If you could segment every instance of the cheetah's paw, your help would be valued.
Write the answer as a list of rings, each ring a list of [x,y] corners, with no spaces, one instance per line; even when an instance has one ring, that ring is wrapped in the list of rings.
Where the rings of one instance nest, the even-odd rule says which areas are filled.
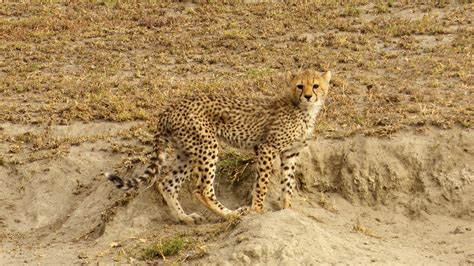
[[[242,206],[226,215],[225,219],[226,218],[228,220],[239,220],[242,216],[246,215],[250,212],[250,208],[247,206]]]
[[[246,214],[250,213],[251,209],[249,206],[242,206],[235,210],[235,212],[239,214],[240,215],[248,215]]]
[[[191,214],[181,217],[180,216],[180,221],[186,224],[201,224],[204,220],[204,218],[200,215],[196,213],[191,213]]]

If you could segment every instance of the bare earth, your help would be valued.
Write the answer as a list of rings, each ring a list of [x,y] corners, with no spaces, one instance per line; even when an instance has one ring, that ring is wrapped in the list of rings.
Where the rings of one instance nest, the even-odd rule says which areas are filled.
[[[242,264],[380,264],[473,265],[474,260],[474,135],[472,131],[473,105],[473,4],[434,5],[368,4],[364,2],[302,5],[265,4],[237,5],[152,4],[129,5],[107,1],[94,4],[0,5],[0,264],[141,263]],[[185,210],[201,212],[207,219],[203,225],[181,225],[172,220],[162,199],[153,186],[128,195],[118,190],[102,176],[104,172],[113,170],[128,176],[141,173],[146,165],[155,114],[168,98],[196,92],[229,93],[249,97],[278,94],[281,84],[278,73],[299,68],[310,67],[335,73],[328,103],[319,121],[314,142],[303,153],[298,176],[298,193],[290,210],[280,210],[278,203],[279,184],[276,175],[271,184],[265,213],[248,215],[232,221],[221,221],[191,197],[192,181],[183,191],[181,198]],[[231,209],[247,204],[254,179],[252,156],[223,147],[216,188],[218,198]],[[147,249],[177,238],[184,243],[175,253],[149,256]]]
[[[70,148],[68,153],[57,158],[15,166],[1,167],[2,243],[1,261],[7,263],[38,263],[103,262],[111,261],[128,262],[140,259],[140,250],[160,238],[180,234],[197,241],[196,250],[186,251],[179,260],[187,259],[194,263],[299,263],[346,263],[463,264],[473,263],[474,195],[473,160],[474,138],[473,133],[457,129],[445,131],[430,129],[422,133],[397,133],[390,140],[362,136],[338,140],[318,139],[304,155],[303,176],[299,181],[299,194],[292,209],[281,211],[277,208],[278,182],[272,184],[265,215],[251,214],[234,226],[222,223],[189,196],[189,191],[184,191],[182,196],[185,208],[189,210],[198,209],[209,218],[208,224],[195,226],[177,225],[172,221],[162,200],[152,187],[140,193],[137,197],[124,201],[123,193],[104,180],[101,173],[121,158],[108,152],[113,144],[107,141],[88,142]],[[228,206],[235,207],[247,203],[253,177],[244,173],[242,179],[233,183],[224,177],[217,180],[218,197]],[[123,130],[130,126],[106,123],[92,124],[76,124],[67,127],[67,132],[79,135],[108,130]],[[52,130],[64,136],[64,128],[59,127]],[[213,235],[208,240],[203,234]]]

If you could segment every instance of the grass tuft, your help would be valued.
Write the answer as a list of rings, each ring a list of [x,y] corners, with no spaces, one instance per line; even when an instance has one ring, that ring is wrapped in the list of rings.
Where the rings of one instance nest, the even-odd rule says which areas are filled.
[[[179,254],[186,249],[189,245],[189,241],[181,236],[174,236],[176,237],[171,237],[160,239],[158,243],[155,243],[144,249],[143,254],[143,259],[148,260],[158,257],[165,259],[170,256],[174,256]]]
[[[229,149],[224,152],[220,157],[220,159],[217,165],[217,175],[228,177],[232,182],[238,182],[240,178],[247,168],[253,161],[253,157],[239,153],[235,150]]]
[[[381,237],[376,235],[368,228],[362,225],[358,219],[357,221],[353,226],[351,232],[356,233],[362,234],[365,235],[376,238],[381,238]]]

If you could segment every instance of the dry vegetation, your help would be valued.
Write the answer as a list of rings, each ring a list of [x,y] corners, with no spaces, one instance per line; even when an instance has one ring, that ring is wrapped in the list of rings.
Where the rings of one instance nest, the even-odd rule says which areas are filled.
[[[473,43],[472,4],[411,6],[395,4],[367,4],[363,1],[341,6],[336,4],[286,5],[255,4],[250,5],[128,4],[107,1],[94,4],[79,3],[43,5],[13,4],[0,6],[0,47],[2,59],[0,63],[0,120],[25,124],[67,124],[73,121],[152,121],[156,113],[168,98],[200,91],[231,94],[247,97],[276,94],[283,87],[274,79],[277,73],[308,67],[320,70],[332,70],[335,74],[330,99],[316,133],[330,138],[356,134],[387,134],[408,126],[435,125],[446,129],[457,125],[472,128]],[[42,139],[43,143],[38,143],[36,136],[25,136],[14,142],[32,140],[36,150],[57,145],[57,140]],[[19,148],[12,145],[11,153]]]
[[[333,71],[334,77],[328,102],[318,124],[316,135],[329,138],[340,138],[357,134],[385,136],[402,129],[435,126],[445,129],[454,127],[473,128],[473,53],[473,4],[455,4],[403,5],[390,2],[373,4],[361,0],[341,5],[334,1],[324,4],[320,1],[305,5],[280,4],[224,5],[219,4],[149,3],[128,4],[117,1],[98,1],[94,3],[73,2],[66,4],[0,4],[0,120],[4,126],[0,128],[1,153],[0,166],[17,164],[58,157],[67,152],[71,146],[104,139],[112,142],[112,151],[130,155],[120,164],[128,168],[146,160],[143,146],[113,141],[137,139],[144,145],[149,142],[155,116],[168,99],[198,92],[219,93],[248,97],[278,94],[283,87],[278,74],[301,68]],[[92,134],[87,137],[64,137],[51,133],[51,126],[70,124],[76,122],[135,122],[130,130]],[[230,154],[221,164],[220,172],[235,179],[252,159]],[[186,238],[179,238],[169,249],[161,243],[150,248],[147,258],[174,255],[175,249],[190,249]],[[13,134],[5,134],[12,123],[24,129]],[[365,228],[356,225],[353,231],[371,235]],[[40,126],[42,130],[31,131],[30,125]]]

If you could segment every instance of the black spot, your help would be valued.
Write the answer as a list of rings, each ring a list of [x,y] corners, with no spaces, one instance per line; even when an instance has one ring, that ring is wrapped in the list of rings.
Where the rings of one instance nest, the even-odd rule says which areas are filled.
[[[109,175],[108,177],[108,181],[109,180],[115,184],[117,186],[115,187],[122,188],[123,186],[123,182],[122,178],[118,177],[120,176],[114,175]]]

